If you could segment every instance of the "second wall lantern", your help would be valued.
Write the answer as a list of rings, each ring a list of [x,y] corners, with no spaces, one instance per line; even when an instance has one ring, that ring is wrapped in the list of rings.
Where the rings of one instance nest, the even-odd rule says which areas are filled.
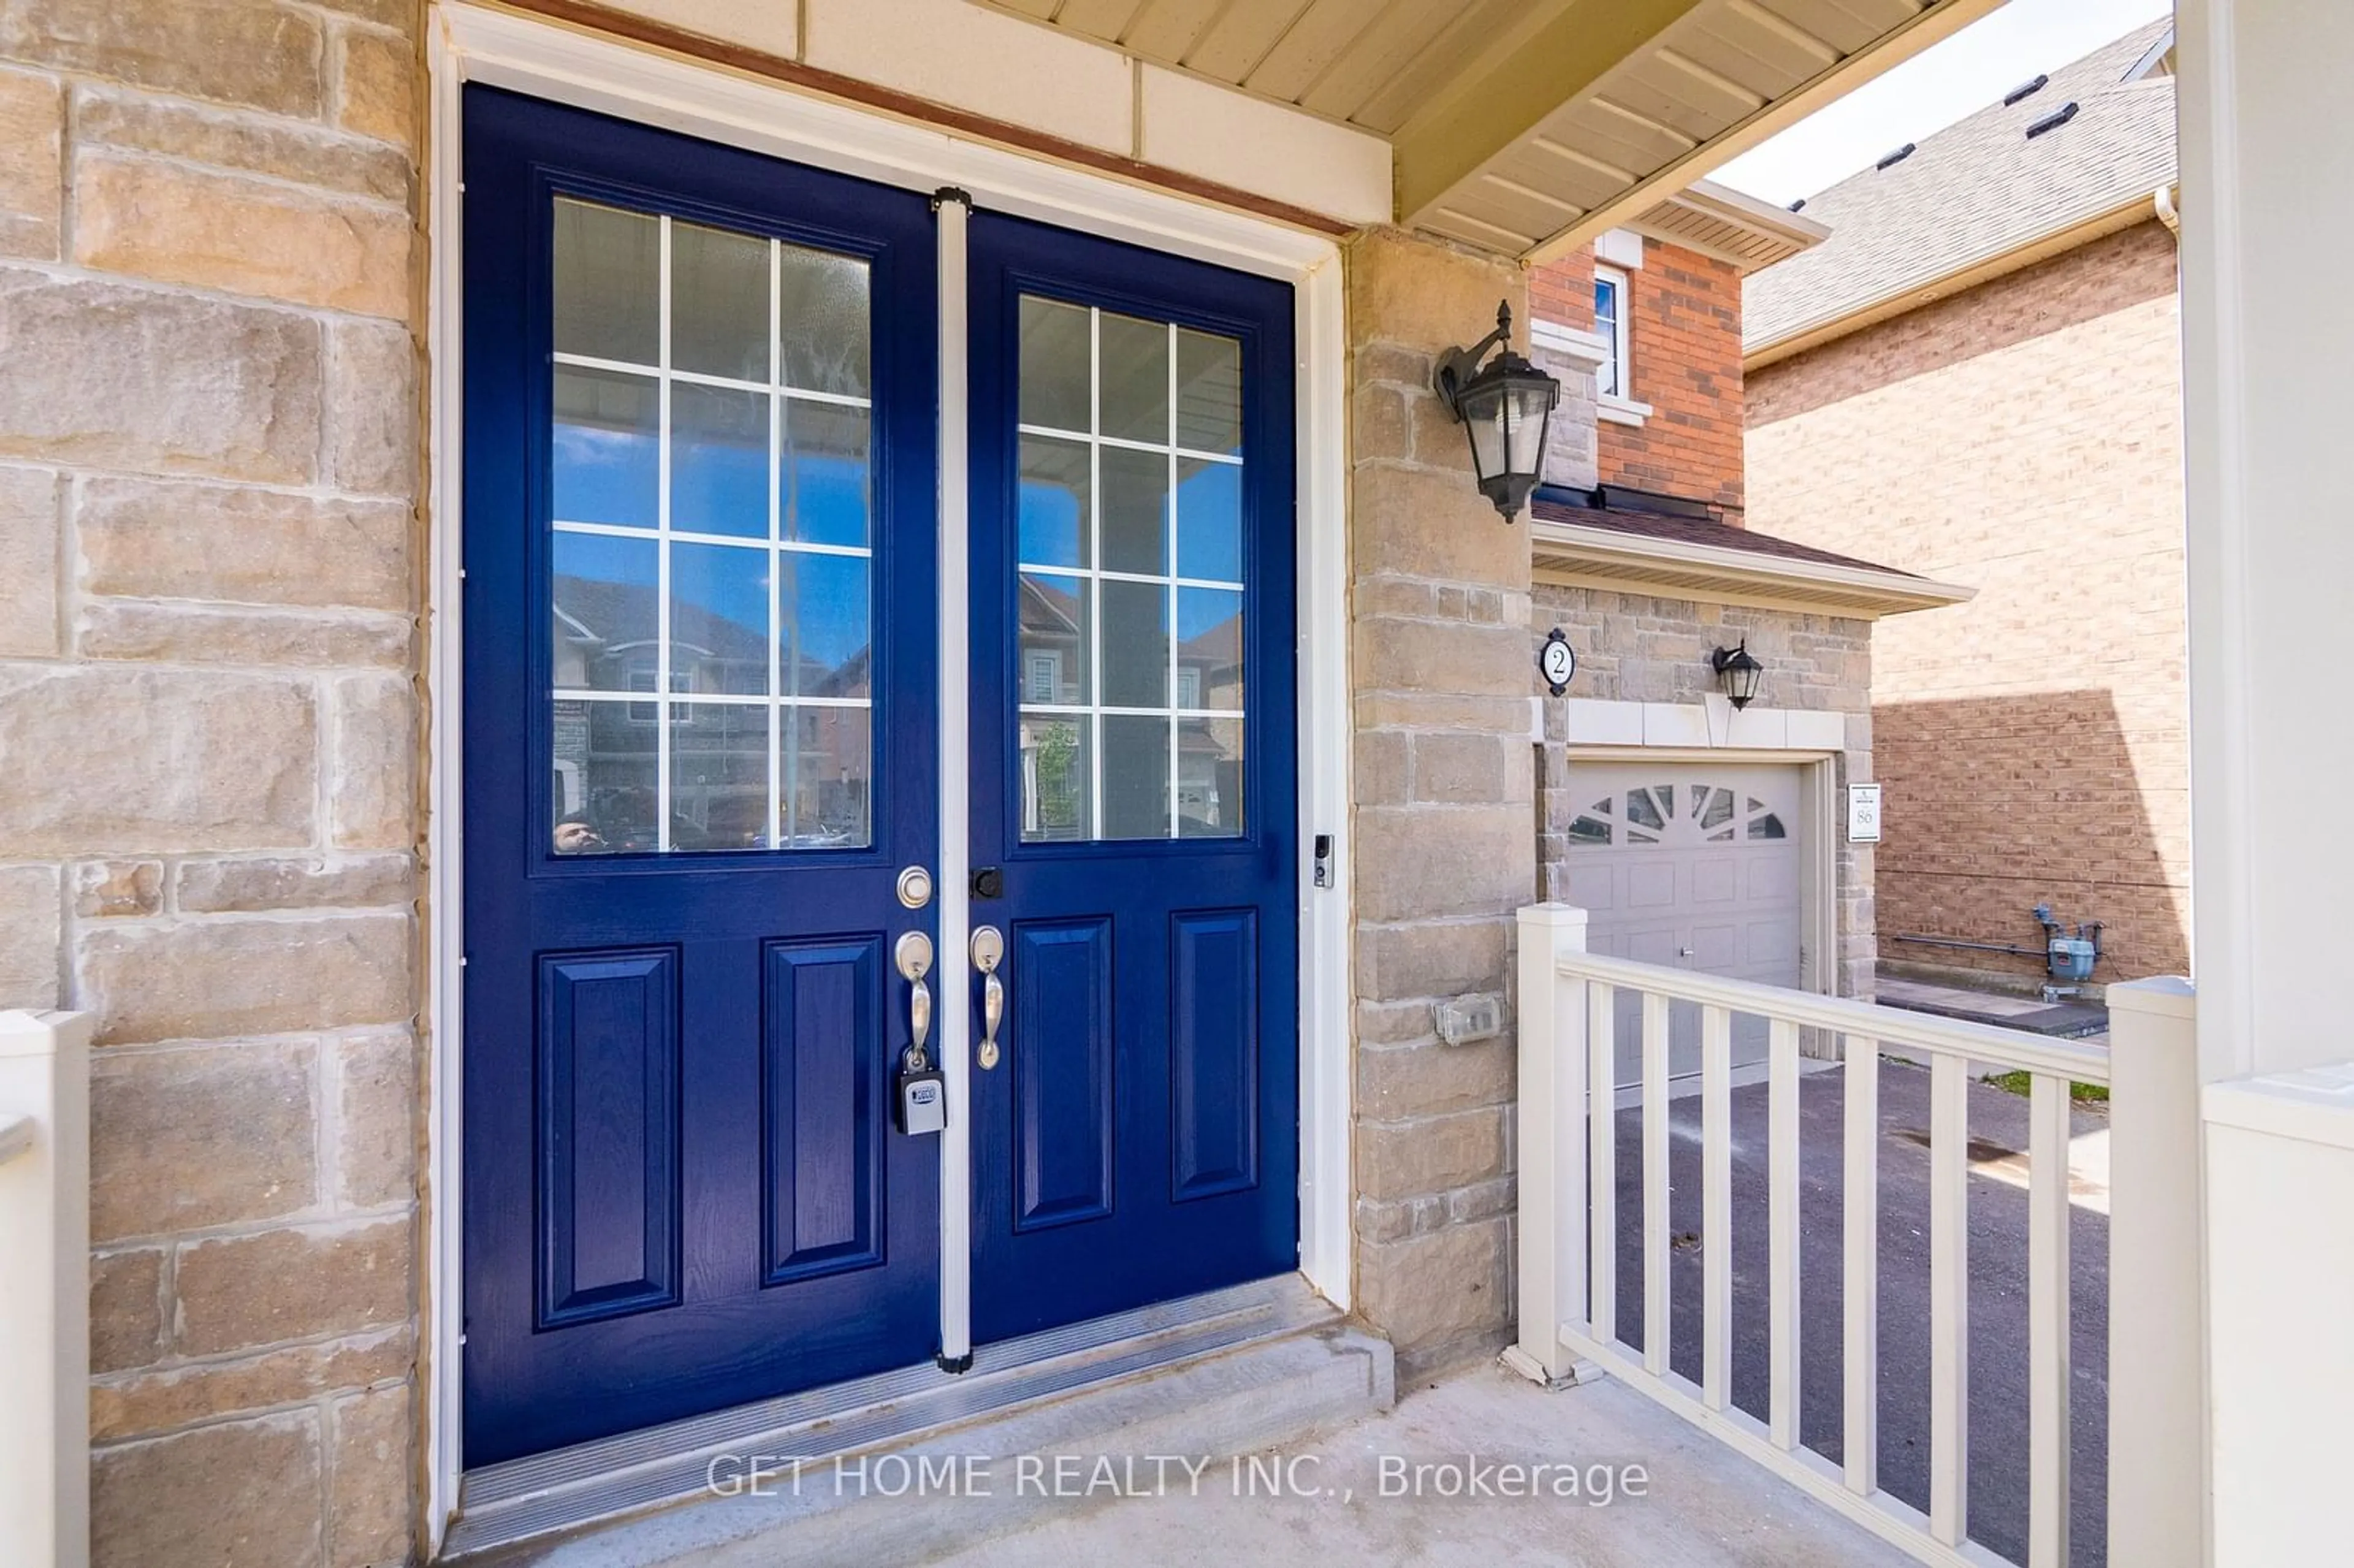
[[[1550,419],[1560,395],[1559,382],[1510,348],[1510,302],[1500,302],[1496,330],[1469,348],[1452,348],[1438,359],[1435,390],[1467,429],[1479,488],[1508,522],[1524,506],[1540,480]],[[1479,361],[1491,347],[1500,350],[1483,367]]]
[[[1745,640],[1734,649],[1717,648],[1712,651],[1711,662],[1724,693],[1735,710],[1744,709],[1756,695],[1764,670],[1762,663],[1746,650]]]

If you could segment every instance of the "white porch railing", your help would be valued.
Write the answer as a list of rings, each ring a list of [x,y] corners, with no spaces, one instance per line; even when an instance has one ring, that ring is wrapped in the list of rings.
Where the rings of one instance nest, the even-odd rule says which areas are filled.
[[[2031,1568],[2065,1568],[2070,1561],[2070,1081],[2113,1084],[2112,1169],[2120,1182],[2151,1171],[2180,1172],[2173,1214],[2113,1187],[2110,1313],[2112,1410],[2155,1418],[2110,1424],[2109,1562],[2128,1568],[2198,1563],[2200,1532],[2176,1529],[2183,1502],[2204,1492],[2196,1394],[2199,1382],[2196,1065],[2187,997],[2177,981],[2112,988],[2112,1049],[1590,954],[1583,909],[1543,904],[1521,911],[1519,971],[1520,1364],[1554,1380],[1590,1361],[1687,1417],[1925,1563],[1978,1568],[2005,1561],[1969,1537],[1968,1088],[1974,1064],[2029,1072],[2029,1476],[2027,1562]],[[1879,1476],[1880,1079],[1883,1050],[1929,1065],[1929,1485],[1925,1513],[1883,1489]],[[1842,1464],[1800,1445],[1800,1031],[1843,1044],[1841,1145]],[[1763,1420],[1734,1404],[1734,1017],[1766,1020],[1768,1402]],[[1671,1004],[1696,1004],[1700,1023],[1702,1358],[1697,1383],[1670,1368],[1670,1044]],[[1617,993],[1640,995],[1640,1346],[1628,1342],[1620,1319]]]
[[[91,1020],[84,1013],[0,1012],[0,1560],[31,1568],[82,1568],[89,1563],[89,1210],[88,1054]]]

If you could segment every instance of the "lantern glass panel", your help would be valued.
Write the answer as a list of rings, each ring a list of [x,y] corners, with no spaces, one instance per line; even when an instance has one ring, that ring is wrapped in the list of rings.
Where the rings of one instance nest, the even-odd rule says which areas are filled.
[[[1476,475],[1483,482],[1504,472],[1507,454],[1508,434],[1506,420],[1507,404],[1499,388],[1477,389],[1462,400],[1461,410],[1469,436]]]
[[[1507,403],[1513,413],[1510,427],[1507,458],[1511,474],[1532,475],[1540,472],[1550,411],[1542,388],[1514,387]]]

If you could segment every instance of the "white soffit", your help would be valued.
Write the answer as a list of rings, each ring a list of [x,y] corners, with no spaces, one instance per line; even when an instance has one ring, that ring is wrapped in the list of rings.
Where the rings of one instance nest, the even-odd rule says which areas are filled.
[[[1774,264],[1821,242],[1829,233],[1828,227],[1734,190],[1703,180],[1656,204],[1628,226],[1638,233],[1729,262],[1746,273]]]
[[[1482,249],[1546,260],[1615,226],[1633,223],[1712,167],[1996,7],[2000,0],[972,0],[1193,77],[1221,83],[1386,139],[1394,155],[1396,218]]]

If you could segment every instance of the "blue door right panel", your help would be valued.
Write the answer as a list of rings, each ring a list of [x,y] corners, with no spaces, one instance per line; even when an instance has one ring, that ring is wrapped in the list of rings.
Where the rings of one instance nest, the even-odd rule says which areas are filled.
[[[1297,852],[1292,291],[1275,282],[987,213],[972,219],[973,863],[1002,871],[1003,896],[973,901],[971,920],[1005,931],[1010,1003],[1000,1065],[972,1072],[975,1159],[974,1338],[982,1342],[1286,1272],[1297,1267]]]

